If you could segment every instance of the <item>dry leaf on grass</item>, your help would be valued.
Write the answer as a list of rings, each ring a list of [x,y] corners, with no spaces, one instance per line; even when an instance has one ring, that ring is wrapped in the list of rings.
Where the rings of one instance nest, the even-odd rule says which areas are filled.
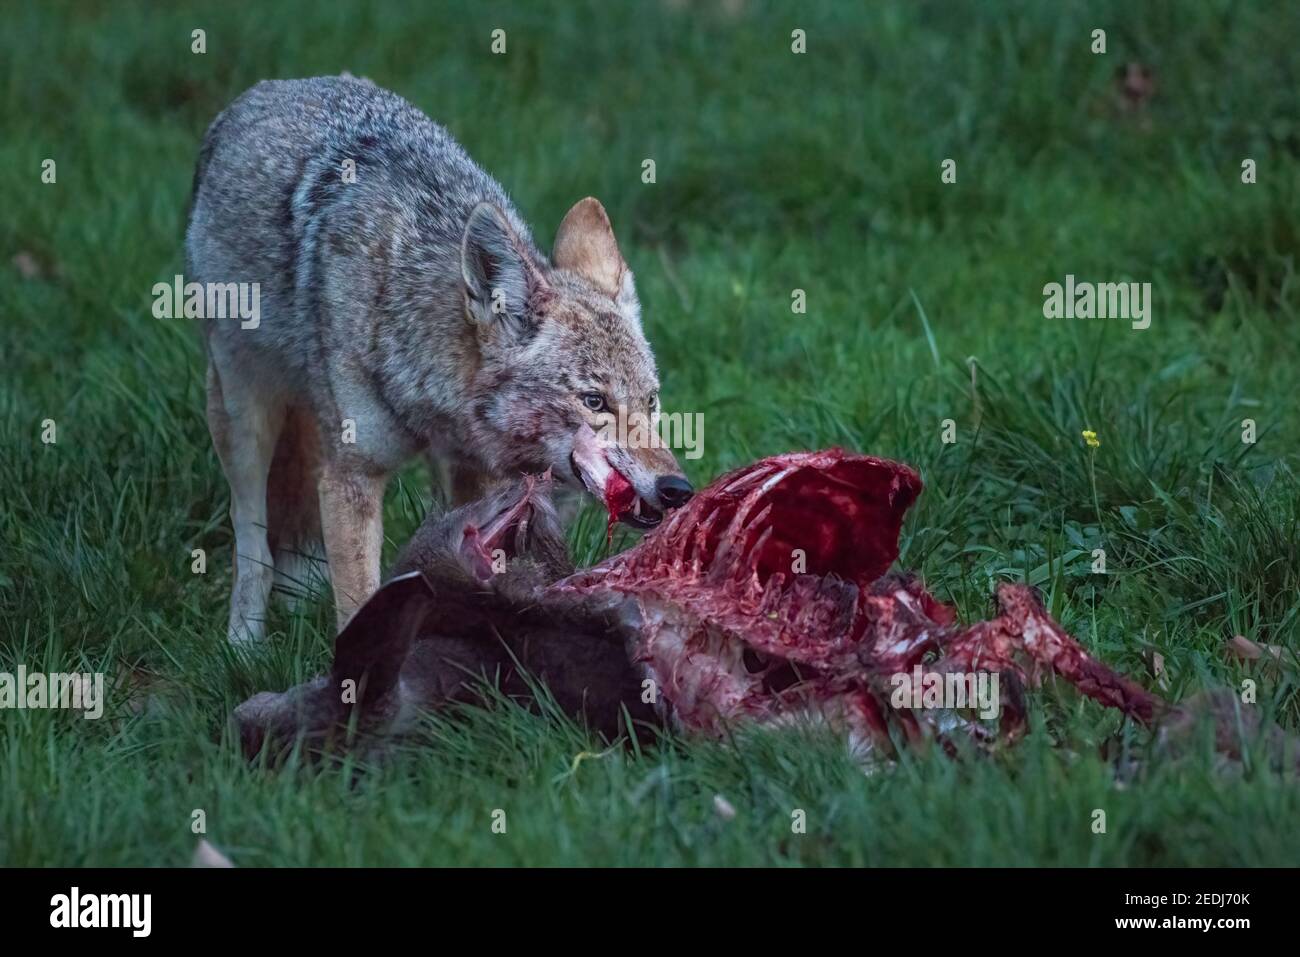
[[[1165,659],[1159,652],[1152,650],[1147,654],[1147,662],[1149,671],[1160,689],[1166,692],[1170,690],[1170,683],[1165,668]]]
[[[1225,649],[1230,656],[1243,660],[1260,660],[1267,655],[1277,661],[1283,661],[1285,656],[1285,649],[1279,646],[1253,642],[1240,634],[1225,643]]]

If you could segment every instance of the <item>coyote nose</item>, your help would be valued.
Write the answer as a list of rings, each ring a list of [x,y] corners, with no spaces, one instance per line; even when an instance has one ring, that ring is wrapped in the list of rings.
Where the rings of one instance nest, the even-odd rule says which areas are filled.
[[[683,476],[662,476],[656,480],[655,490],[662,503],[668,508],[676,508],[684,505],[692,498],[694,490],[692,485]]]

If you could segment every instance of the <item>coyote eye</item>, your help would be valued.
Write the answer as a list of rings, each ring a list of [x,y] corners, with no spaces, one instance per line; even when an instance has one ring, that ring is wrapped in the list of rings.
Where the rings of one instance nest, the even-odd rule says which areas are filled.
[[[606,411],[607,407],[604,396],[599,393],[590,392],[582,394],[581,398],[586,408],[593,412],[599,412]]]

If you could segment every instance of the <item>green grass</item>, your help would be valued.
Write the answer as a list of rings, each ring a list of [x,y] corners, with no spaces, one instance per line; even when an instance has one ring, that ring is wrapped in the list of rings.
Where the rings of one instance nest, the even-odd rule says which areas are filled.
[[[565,722],[504,707],[436,717],[394,763],[376,768],[247,767],[223,730],[231,707],[256,690],[284,688],[324,667],[331,639],[328,601],[277,615],[275,632],[257,657],[240,660],[224,646],[231,540],[227,492],[202,419],[202,353],[192,324],[150,317],[150,287],[180,270],[184,211],[197,145],[210,117],[259,78],[353,71],[402,93],[443,123],[507,186],[544,241],[573,200],[594,193],[607,204],[639,286],[669,408],[705,413],[705,456],[687,466],[698,482],[765,453],[838,444],[914,463],[928,487],[905,527],[902,560],[971,620],[989,615],[992,583],[1023,578],[1041,586],[1055,615],[1103,660],[1149,684],[1147,655],[1163,654],[1172,698],[1254,678],[1261,703],[1293,731],[1300,722],[1295,666],[1242,666],[1221,651],[1233,634],[1300,651],[1300,484],[1296,483],[1300,154],[1295,3],[1067,4],[1027,2],[877,4],[626,6],[285,4],[274,9],[122,3],[35,3],[5,15],[0,266],[0,670],[103,671],[117,684],[102,721],[51,711],[0,711],[0,864],[181,865],[193,850],[192,811],[205,811],[208,838],[242,865],[385,864],[1293,864],[1300,852],[1300,790],[1255,764],[1224,773],[1206,750],[1119,778],[1101,747],[1147,757],[1149,737],[1062,686],[1032,694],[1033,732],[1013,751],[961,762],[921,750],[886,772],[863,777],[832,737],[798,730],[611,750]],[[1152,282],[1155,318],[1146,332],[1119,321],[1043,319],[1041,288],[1064,278]],[[389,558],[430,504],[427,475],[412,468],[388,492]],[[1157,93],[1137,111],[1119,104],[1114,71],[1131,59],[1153,69]],[[590,511],[572,536],[583,559],[603,550],[601,522]],[[1088,52],[1093,27],[1108,30],[1108,54]],[[1105,547],[1109,575],[1089,574],[1093,548]],[[208,550],[208,574],[190,574],[192,548]],[[508,55],[488,53],[495,27],[507,29]],[[207,30],[207,55],[190,54],[190,30]],[[1240,183],[1242,158],[1258,161],[1258,184]],[[808,54],[790,53],[792,28],[807,30]],[[958,183],[940,184],[940,162],[957,159]],[[738,809],[730,822],[713,812],[715,793]],[[807,315],[791,314],[792,289],[807,291]],[[40,270],[26,279],[11,262],[23,252]],[[57,184],[39,182],[44,158],[57,160]],[[57,445],[39,442],[45,418],[57,421]],[[656,159],[657,184],[641,183],[642,159]],[[1258,442],[1242,444],[1242,419],[1257,421]],[[1091,833],[1094,808],[1107,811],[1107,833]],[[493,810],[506,811],[507,834],[491,832]],[[806,834],[791,833],[794,810],[807,812]],[[950,417],[959,441],[939,441]]]

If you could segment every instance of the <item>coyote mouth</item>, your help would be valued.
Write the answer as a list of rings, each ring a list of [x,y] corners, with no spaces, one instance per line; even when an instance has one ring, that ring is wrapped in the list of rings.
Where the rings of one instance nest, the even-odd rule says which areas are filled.
[[[610,464],[604,450],[589,430],[583,430],[575,439],[570,465],[576,479],[589,493],[603,502],[608,514],[607,534],[612,535],[613,526],[619,522],[643,530],[655,528],[663,521],[663,512],[637,493],[630,481],[617,469]]]
[[[644,530],[654,529],[663,521],[663,513],[655,509],[641,497],[637,496],[632,509],[623,512],[617,516],[618,520],[632,527]]]

